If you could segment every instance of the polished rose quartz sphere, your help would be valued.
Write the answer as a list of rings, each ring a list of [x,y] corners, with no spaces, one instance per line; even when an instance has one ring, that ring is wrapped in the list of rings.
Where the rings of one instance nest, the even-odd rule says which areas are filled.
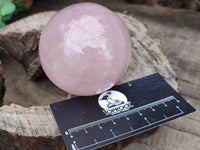
[[[44,70],[49,79],[56,85],[63,90],[75,95],[82,95],[82,96],[99,94],[109,89],[117,83],[126,71],[128,66],[131,53],[131,45],[130,36],[122,21],[110,10],[98,4],[92,3],[77,3],[79,4],[74,4],[63,9],[53,16],[48,23],[42,33],[39,45],[39,54],[41,63]]]

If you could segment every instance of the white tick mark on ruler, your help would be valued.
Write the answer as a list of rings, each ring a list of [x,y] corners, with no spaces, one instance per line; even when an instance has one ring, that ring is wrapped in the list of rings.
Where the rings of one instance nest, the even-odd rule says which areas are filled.
[[[73,137],[69,131],[69,134],[72,139]],[[66,130],[65,134],[67,132]]]
[[[163,103],[166,108],[168,106],[164,103]]]
[[[98,123],[99,128],[102,129],[102,128]]]
[[[133,131],[135,130],[131,127],[129,128]]]
[[[94,139],[95,143],[98,143],[96,139]]]
[[[67,131],[64,133],[67,135],[69,135]]]
[[[166,118],[167,120],[167,116],[166,115],[162,115]]]
[[[75,145],[73,144],[71,144],[72,149],[75,150],[76,150]]]
[[[133,84],[134,83],[128,82],[128,86],[132,86]]]
[[[114,137],[116,136],[113,132],[111,128],[110,130]]]
[[[146,119],[148,118],[144,117],[144,120],[146,120],[146,122],[150,124],[150,122]]]
[[[142,113],[138,112],[141,117],[142,115]]]
[[[183,111],[178,107],[180,106],[176,106],[177,109],[183,113]]]
[[[78,148],[76,144],[76,141],[73,141],[74,145],[76,149],[77,150],[78,150]]]
[[[85,133],[87,133],[89,132],[85,129],[84,128]]]
[[[115,123],[112,119],[112,121],[115,126],[116,123],[116,121]]]
[[[156,109],[152,108],[151,107],[152,111],[156,111],[154,110]]]

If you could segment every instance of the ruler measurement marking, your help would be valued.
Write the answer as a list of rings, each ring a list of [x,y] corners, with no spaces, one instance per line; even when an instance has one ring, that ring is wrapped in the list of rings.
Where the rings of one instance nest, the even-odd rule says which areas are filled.
[[[179,108],[181,107],[177,106],[176,107],[179,111],[184,112]]]
[[[129,119],[129,117],[125,116],[128,121]]]
[[[69,132],[68,132],[71,138],[73,138],[72,134]]]
[[[110,131],[115,138],[116,136],[112,130],[111,128]]]
[[[162,119],[153,123],[147,125],[136,129],[132,131],[126,132],[124,133],[111,138],[100,141],[99,140],[98,145],[99,143],[103,143],[103,142],[111,140],[111,139],[125,135],[129,133],[137,131],[142,129],[153,125],[160,122],[170,119],[179,115],[183,114],[185,112],[181,112],[179,113],[164,119]],[[81,150],[89,147],[97,144],[97,143],[93,143],[95,144],[91,144],[80,148],[78,149]]]
[[[78,150],[78,146],[76,145],[76,141],[74,144],[76,149]]]
[[[163,103],[164,105],[164,102],[170,101],[177,98],[173,97],[175,96],[170,96],[168,97],[167,97],[163,99],[147,104],[143,106],[138,107],[134,109],[132,109],[128,111],[122,112],[124,113],[117,114],[113,116],[108,117],[103,119],[97,120],[93,122],[85,124],[72,128],[71,128],[67,131],[70,133],[84,129],[90,127],[92,127],[99,124],[107,122],[111,120],[113,120],[118,119],[127,115],[132,114],[136,112],[140,112],[138,111],[143,110],[150,107],[150,108],[156,105],[162,104]]]
[[[101,124],[98,124],[99,128],[101,129],[103,128],[99,125]]]
[[[115,126],[116,122],[112,120],[112,121]]]
[[[88,132],[85,128],[84,130],[87,135]]]
[[[67,131],[65,131],[65,135],[69,135]]]
[[[151,124],[149,121],[145,116],[144,119],[148,124]]]
[[[71,144],[72,149],[75,150],[76,150],[76,148],[74,144]]]
[[[94,138],[95,143],[98,143],[96,139]]]
[[[131,127],[129,128],[133,131],[135,130]]]

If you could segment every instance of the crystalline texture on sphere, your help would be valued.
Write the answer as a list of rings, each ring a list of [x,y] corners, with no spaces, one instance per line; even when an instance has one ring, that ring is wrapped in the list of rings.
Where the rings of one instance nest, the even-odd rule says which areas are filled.
[[[50,80],[61,89],[72,94],[85,96],[98,94],[109,89],[121,79],[128,66],[131,53],[131,45],[130,36],[122,21],[110,10],[98,4],[92,3],[77,3],[63,9],[54,15],[47,24],[41,35],[39,46],[39,53],[40,59],[43,69]]]

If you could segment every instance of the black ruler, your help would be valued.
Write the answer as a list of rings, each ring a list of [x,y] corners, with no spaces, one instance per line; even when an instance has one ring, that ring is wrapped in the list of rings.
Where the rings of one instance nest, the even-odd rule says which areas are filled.
[[[84,150],[95,149],[132,136],[138,134],[156,127],[175,119],[193,112],[196,110],[182,98],[157,72],[156,74],[145,77],[116,86],[99,96],[100,95],[85,97],[77,97],[52,104],[50,106],[67,147],[70,150]]]

